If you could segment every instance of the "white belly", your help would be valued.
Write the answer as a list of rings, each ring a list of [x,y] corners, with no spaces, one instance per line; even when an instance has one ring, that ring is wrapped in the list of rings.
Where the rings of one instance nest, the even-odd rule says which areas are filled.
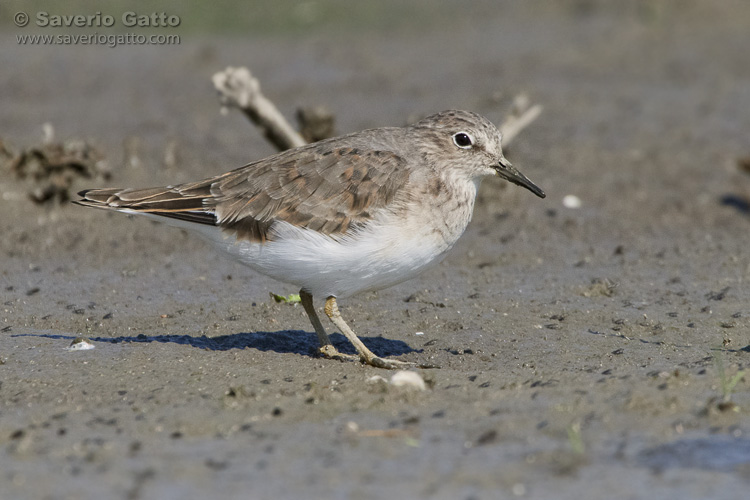
[[[325,297],[331,296],[344,297],[367,291],[385,288],[412,278],[432,266],[440,262],[455,241],[447,241],[440,235],[417,227],[395,232],[393,225],[374,224],[355,233],[338,238],[334,238],[312,231],[298,228],[283,222],[275,225],[273,239],[263,244],[236,240],[235,236],[225,235],[213,241],[244,264],[277,280],[293,284],[306,290],[314,296]]]

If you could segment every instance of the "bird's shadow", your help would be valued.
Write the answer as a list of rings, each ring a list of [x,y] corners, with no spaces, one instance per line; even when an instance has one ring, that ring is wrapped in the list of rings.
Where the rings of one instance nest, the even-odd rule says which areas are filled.
[[[314,333],[298,330],[284,330],[275,332],[260,332],[238,333],[213,337],[184,335],[146,335],[111,337],[86,337],[92,342],[115,343],[148,343],[155,342],[180,344],[211,351],[223,351],[250,348],[262,351],[273,351],[279,353],[291,353],[307,356],[317,356],[319,345],[317,337]],[[386,339],[382,337],[360,337],[364,344],[377,355],[382,357],[393,356],[422,351],[413,349],[403,341]],[[356,355],[356,350],[341,333],[330,334],[330,339],[339,352]],[[74,340],[76,336],[57,334],[48,334],[24,333],[11,335],[14,337],[22,337],[27,336],[43,338]]]

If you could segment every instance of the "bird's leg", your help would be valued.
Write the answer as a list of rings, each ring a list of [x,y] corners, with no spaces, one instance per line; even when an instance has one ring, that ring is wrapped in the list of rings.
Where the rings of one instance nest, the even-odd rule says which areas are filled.
[[[304,290],[300,290],[299,294],[300,296],[301,302],[316,332],[321,348],[325,348],[327,346],[332,346],[331,342],[314,308],[312,295]]]
[[[341,332],[354,346],[359,354],[360,360],[372,366],[389,369],[403,368],[409,366],[417,366],[413,363],[394,360],[388,360],[378,357],[368,349],[351,329],[342,317],[337,306],[336,298],[331,296],[326,300],[324,309],[326,314],[333,323]]]
[[[339,353],[332,344],[314,308],[312,295],[304,290],[300,290],[299,295],[303,306],[315,330],[320,344],[319,353],[325,357],[331,358],[353,360],[357,360],[357,357],[345,354]]]

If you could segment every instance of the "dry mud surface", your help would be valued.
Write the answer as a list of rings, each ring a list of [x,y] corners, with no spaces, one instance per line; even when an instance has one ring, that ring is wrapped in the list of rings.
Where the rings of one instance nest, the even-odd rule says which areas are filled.
[[[421,371],[428,389],[419,392],[368,380],[391,372],[314,357],[316,338],[301,306],[273,303],[268,294],[297,292],[222,257],[197,238],[163,225],[65,204],[34,204],[27,196],[34,183],[3,172],[0,181],[0,498],[21,498],[435,498],[439,499],[542,498],[743,498],[750,486],[750,377],[740,375],[750,364],[750,208],[750,177],[737,164],[750,154],[750,67],[747,54],[750,11],[743,2],[618,3],[554,3],[482,4],[421,30],[230,36],[186,34],[177,47],[18,46],[12,25],[3,28],[0,58],[0,138],[18,150],[41,143],[42,123],[52,122],[59,140],[86,139],[107,157],[112,179],[74,180],[73,190],[105,185],[142,186],[182,182],[220,173],[273,152],[241,115],[220,116],[209,76],[228,65],[249,65],[287,117],[300,105],[326,104],[336,113],[338,132],[405,123],[409,118],[448,108],[471,108],[501,123],[515,94],[522,92],[545,107],[542,117],[520,135],[505,154],[549,194],[545,200],[491,178],[482,185],[472,225],[444,264],[408,283],[341,302],[342,313],[375,353],[440,364],[442,369]],[[78,335],[92,339],[94,350],[65,350]],[[564,207],[565,195],[579,196],[581,208]],[[349,350],[342,335],[333,334],[334,343]],[[176,165],[164,161],[167,150],[176,153]]]

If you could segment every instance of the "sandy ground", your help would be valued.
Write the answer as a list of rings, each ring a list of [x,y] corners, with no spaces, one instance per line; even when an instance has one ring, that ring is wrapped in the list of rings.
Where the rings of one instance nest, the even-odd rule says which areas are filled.
[[[326,104],[337,114],[339,132],[404,123],[411,117],[453,107],[475,110],[501,123],[515,94],[522,92],[545,107],[543,115],[513,143],[506,156],[549,193],[545,201],[491,178],[482,186],[472,225],[442,265],[411,282],[342,302],[342,313],[377,354],[441,364],[441,369],[420,371],[429,388],[420,392],[367,381],[391,372],[313,357],[316,338],[301,306],[271,302],[268,294],[297,292],[220,256],[197,238],[162,225],[65,204],[34,205],[27,197],[34,184],[2,171],[0,209],[0,496],[4,498],[321,498],[330,499],[421,498],[451,499],[530,498],[743,498],[750,486],[750,377],[740,375],[750,364],[749,178],[736,161],[750,154],[750,66],[747,58],[750,8],[738,2],[592,3],[443,4],[459,11],[411,33],[403,29],[230,36],[185,34],[179,47],[18,46],[13,25],[3,27],[0,57],[0,137],[17,150],[40,143],[43,123],[52,123],[60,140],[85,138],[106,155],[113,178],[76,181],[73,188],[177,183],[220,173],[273,152],[241,115],[220,116],[209,76],[228,65],[249,65],[288,117],[298,105]],[[73,337],[90,337],[94,350],[67,351]],[[164,152],[176,145],[177,165],[165,167]],[[564,207],[565,195],[579,196],[581,208]],[[341,335],[332,335],[339,347],[349,349]]]

